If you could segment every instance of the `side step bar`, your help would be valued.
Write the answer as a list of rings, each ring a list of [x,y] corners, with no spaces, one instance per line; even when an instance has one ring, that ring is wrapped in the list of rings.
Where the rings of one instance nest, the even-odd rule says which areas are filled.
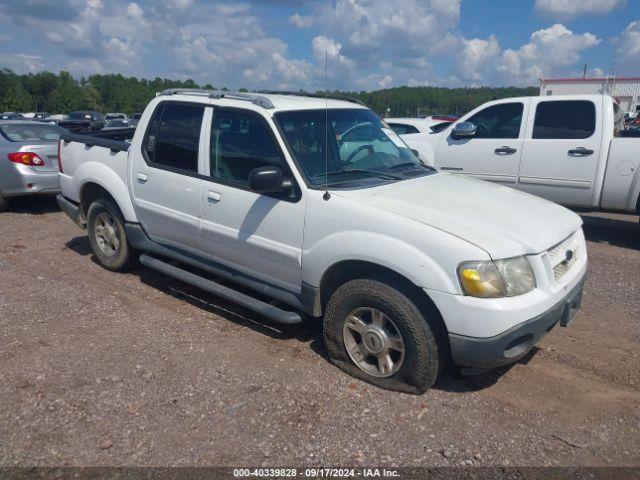
[[[140,263],[147,267],[201,289],[240,306],[264,316],[276,322],[286,324],[298,324],[303,322],[302,318],[298,313],[284,310],[205,278],[142,253],[139,259]]]

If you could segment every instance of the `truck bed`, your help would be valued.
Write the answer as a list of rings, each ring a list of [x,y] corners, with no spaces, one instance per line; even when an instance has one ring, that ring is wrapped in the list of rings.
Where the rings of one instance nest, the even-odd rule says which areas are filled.
[[[65,133],[60,137],[59,153],[61,170],[60,175],[62,194],[69,199],[76,202],[80,202],[80,193],[84,185],[89,182],[95,183],[102,186],[109,191],[125,189],[127,197],[126,187],[128,150],[131,144],[129,142],[135,129],[115,129],[92,134]]]

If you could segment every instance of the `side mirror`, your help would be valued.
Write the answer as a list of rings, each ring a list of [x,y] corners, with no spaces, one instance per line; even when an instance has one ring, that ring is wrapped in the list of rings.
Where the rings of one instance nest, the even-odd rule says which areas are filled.
[[[413,154],[418,158],[420,158],[419,151],[415,149],[410,149]]]
[[[469,122],[460,122],[453,126],[451,134],[452,138],[470,138],[476,135],[477,127],[473,123]]]
[[[249,188],[256,193],[278,193],[283,191],[284,185],[282,173],[278,167],[267,166],[254,169],[250,172],[248,181],[249,183]]]

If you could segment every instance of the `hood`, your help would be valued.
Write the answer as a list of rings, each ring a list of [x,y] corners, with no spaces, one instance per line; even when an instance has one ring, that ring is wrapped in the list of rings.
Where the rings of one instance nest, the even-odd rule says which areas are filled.
[[[583,222],[579,216],[563,207],[543,199],[506,187],[453,174],[438,173],[428,176],[368,189],[332,192],[337,195],[402,216],[449,233],[474,244],[486,251],[493,259],[506,258],[526,254],[540,253],[559,243],[579,228]]]

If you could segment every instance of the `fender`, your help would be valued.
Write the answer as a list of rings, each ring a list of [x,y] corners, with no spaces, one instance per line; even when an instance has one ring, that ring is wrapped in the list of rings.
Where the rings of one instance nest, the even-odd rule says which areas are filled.
[[[94,183],[105,189],[114,199],[127,222],[133,222],[137,224],[138,220],[134,210],[129,191],[125,182],[113,169],[101,163],[89,161],[78,166],[73,175],[73,180],[78,186],[78,192],[81,192],[83,187],[88,183]]]
[[[630,138],[614,138],[611,142],[609,148],[607,162],[601,194],[600,203],[600,208],[614,210],[624,210],[630,213],[635,213],[640,195],[640,159],[637,155],[637,150],[640,145],[640,139]]]
[[[303,282],[316,287],[320,286],[323,275],[332,266],[340,262],[349,260],[364,261],[382,266],[394,271],[403,276],[419,287],[452,293],[460,293],[459,286],[452,281],[455,275],[448,274],[431,258],[413,245],[395,238],[377,233],[362,231],[347,231],[332,234],[324,237],[303,253]]]
[[[418,133],[416,134],[409,134],[401,135],[401,137],[410,148],[418,151],[420,159],[428,166],[435,167],[435,149],[431,138],[427,139],[423,137],[430,135],[437,137],[432,140],[440,139],[440,134],[430,134]]]

